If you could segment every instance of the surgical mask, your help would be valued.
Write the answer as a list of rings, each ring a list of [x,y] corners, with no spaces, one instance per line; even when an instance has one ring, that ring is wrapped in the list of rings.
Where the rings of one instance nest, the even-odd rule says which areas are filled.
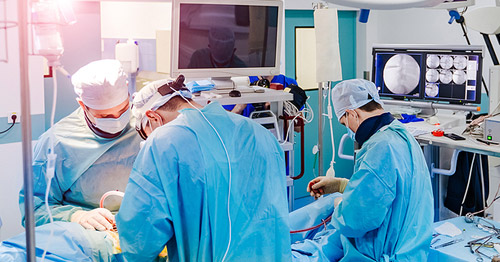
[[[97,128],[107,133],[111,134],[115,134],[120,132],[124,130],[130,120],[130,116],[131,112],[129,107],[119,118],[98,118],[94,117],[95,125]]]
[[[352,141],[356,141],[355,138],[355,132],[352,131],[349,127],[348,117],[347,112],[345,116],[346,118],[346,123],[347,133],[349,137],[350,137]]]

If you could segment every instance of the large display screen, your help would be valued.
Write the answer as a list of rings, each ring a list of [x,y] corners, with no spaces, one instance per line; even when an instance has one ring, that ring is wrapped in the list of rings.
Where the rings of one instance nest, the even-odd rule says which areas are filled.
[[[186,3],[180,3],[179,26],[178,69],[235,68],[276,67],[278,33],[278,6],[266,6]]]
[[[373,48],[373,81],[376,85],[381,96],[400,98],[445,101],[457,103],[480,103],[481,96],[482,52],[477,50],[420,50],[402,49],[400,48],[392,50],[385,48],[377,49]]]

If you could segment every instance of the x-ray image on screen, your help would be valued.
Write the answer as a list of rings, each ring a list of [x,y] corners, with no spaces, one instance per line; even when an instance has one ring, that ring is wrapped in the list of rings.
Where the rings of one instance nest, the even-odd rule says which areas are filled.
[[[427,54],[426,60],[425,87],[425,97],[430,99],[433,98],[440,98],[458,100],[476,100],[476,91],[478,64],[479,59],[477,55],[462,55],[440,54]]]
[[[380,93],[385,95],[399,97],[420,97],[421,71],[422,55],[418,54],[383,53],[379,53],[375,55],[375,69],[374,82],[379,90]]]
[[[483,46],[449,46],[427,45],[389,45],[381,44],[373,47],[372,80],[378,88],[381,97],[391,97],[396,99],[434,101],[443,101],[461,104],[470,103],[479,104],[481,99],[482,59]]]

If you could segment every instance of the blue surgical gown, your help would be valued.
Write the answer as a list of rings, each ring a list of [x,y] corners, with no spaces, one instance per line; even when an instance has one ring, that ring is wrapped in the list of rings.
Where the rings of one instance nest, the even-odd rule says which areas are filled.
[[[89,210],[98,208],[101,196],[108,191],[115,190],[124,191],[136,156],[140,148],[139,144],[141,140],[134,129],[131,121],[122,135],[114,139],[105,139],[94,134],[87,125],[84,116],[83,110],[80,108],[57,123],[40,137],[34,148],[33,162],[35,214],[36,225],[41,225],[49,222],[49,217],[45,205],[45,194],[47,183],[45,175],[47,163],[47,156],[50,146],[50,139],[54,140],[54,150],[57,156],[55,175],[51,183],[49,198],[49,204],[55,221],[70,221],[72,214],[79,210]],[[105,206],[112,211],[118,210],[121,199],[111,197],[105,201]],[[24,222],[24,190],[20,191],[20,206]]]
[[[365,142],[356,156],[354,172],[343,194],[343,200],[335,210],[333,216],[332,225],[339,231],[344,255],[341,261],[426,261],[432,233],[433,209],[433,197],[429,172],[421,148],[414,138],[399,121],[394,121],[390,124],[383,127]]]
[[[123,255],[127,261],[152,261],[167,244],[169,261],[221,261],[229,242],[228,195],[230,195],[229,212],[231,219],[231,244],[225,261],[290,261],[291,257],[284,160],[283,152],[274,136],[266,129],[249,119],[226,111],[217,103],[212,103],[200,109],[219,133],[227,149],[231,165],[231,178],[229,174],[227,157],[218,136],[197,110],[185,108],[175,120],[157,129],[150,135],[138,156],[133,168],[122,205],[117,216],[117,222]],[[229,180],[231,192],[227,192]]]

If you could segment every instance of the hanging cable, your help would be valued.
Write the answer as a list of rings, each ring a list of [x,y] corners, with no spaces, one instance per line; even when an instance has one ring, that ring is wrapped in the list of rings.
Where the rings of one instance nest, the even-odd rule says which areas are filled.
[[[465,202],[465,201],[468,191],[470,185],[471,177],[473,169],[474,162],[476,157],[476,154],[474,153],[469,174],[468,181],[466,187],[466,191],[465,189],[464,195],[460,208],[459,215],[462,216],[463,206]]]
[[[315,226],[309,228],[298,230],[292,230],[291,229],[290,234],[300,233],[309,231],[314,230],[322,226],[324,226],[326,229],[326,223],[330,222],[332,217],[331,214],[328,218],[324,219],[322,219],[322,223],[319,224]]]
[[[191,103],[188,99],[186,99],[182,93],[172,87],[169,87],[189,104],[193,108],[199,112],[204,119],[210,126],[216,134],[221,143],[225,153],[228,163],[228,168],[229,172],[228,179],[228,185],[227,208],[227,214],[229,225],[228,232],[228,236],[229,240],[224,254],[222,260],[222,262],[226,261],[226,257],[227,257],[232,240],[232,224],[230,212],[230,199],[231,193],[232,171],[231,162],[228,151],[224,142],[222,138],[217,130],[211,122],[210,122],[202,111]]]
[[[482,168],[482,159],[480,154],[479,157],[479,165],[481,181],[483,204],[483,209],[487,206],[486,203],[485,193],[485,189],[484,176]]]
[[[49,204],[49,196],[52,179],[55,174],[55,168],[57,156],[54,151],[54,144],[53,137],[50,137],[50,146],[49,151],[47,155],[47,162],[46,175],[47,185],[45,195],[45,206],[47,210],[49,217],[50,223],[54,222],[51,210]],[[57,76],[56,78],[57,72],[57,66],[52,78],[53,82],[53,99],[51,115],[50,122],[50,128],[52,128],[54,124],[57,100]],[[54,229],[51,226],[50,235],[46,244],[46,248],[44,250],[42,257],[41,262],[43,262],[47,253],[48,248],[50,245],[53,238]]]
[[[304,122],[304,124],[313,122],[314,117],[314,113],[307,101],[306,101],[305,105],[306,104],[302,110],[298,111],[295,106],[291,103],[289,103],[288,108],[288,112],[286,111],[289,116],[293,116],[292,123],[298,118],[301,118]],[[285,137],[283,142],[279,145],[284,145],[288,140],[289,135],[292,125],[289,125],[286,131]],[[287,107],[287,103],[284,103],[284,107]],[[289,101],[284,101],[287,102]]]

